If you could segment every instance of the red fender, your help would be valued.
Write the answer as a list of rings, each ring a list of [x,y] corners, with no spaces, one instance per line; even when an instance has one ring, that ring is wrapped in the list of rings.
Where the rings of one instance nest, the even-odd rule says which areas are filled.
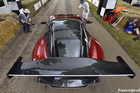
[[[89,42],[89,57],[92,58],[103,60],[104,60],[104,54],[99,42],[94,38],[92,37],[90,37]]]
[[[32,59],[33,61],[47,58],[48,53],[47,55],[48,52],[46,44],[46,40],[45,40],[44,36],[40,38],[36,44],[33,50],[32,57]]]

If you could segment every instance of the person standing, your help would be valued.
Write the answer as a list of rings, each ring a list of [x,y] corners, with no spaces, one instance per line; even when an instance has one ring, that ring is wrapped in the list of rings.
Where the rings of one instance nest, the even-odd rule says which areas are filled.
[[[23,26],[24,33],[25,32],[33,32],[31,31],[30,30],[30,26],[32,25],[30,17],[30,13],[29,9],[25,9],[24,11],[19,14],[18,18],[21,23]]]
[[[82,18],[83,22],[84,20],[87,24],[89,12],[90,11],[89,6],[89,4],[83,0],[80,0],[80,4],[81,3],[78,8],[83,8]]]

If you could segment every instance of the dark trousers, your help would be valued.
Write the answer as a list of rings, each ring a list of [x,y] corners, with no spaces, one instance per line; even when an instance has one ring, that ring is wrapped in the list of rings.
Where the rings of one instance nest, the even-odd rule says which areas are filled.
[[[29,32],[30,30],[30,25],[25,23],[23,23],[20,21],[23,26],[23,30],[26,32]]]

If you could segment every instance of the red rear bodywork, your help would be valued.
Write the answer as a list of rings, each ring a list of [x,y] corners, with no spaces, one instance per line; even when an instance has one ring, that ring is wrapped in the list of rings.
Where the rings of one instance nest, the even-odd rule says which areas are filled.
[[[91,37],[89,39],[89,58],[93,58],[97,59],[104,60],[104,54],[99,42],[95,39],[96,38]]]
[[[45,40],[44,36],[40,38],[36,44],[33,50],[32,57],[32,59],[33,61],[47,58],[48,54],[48,52],[46,44],[46,40]]]

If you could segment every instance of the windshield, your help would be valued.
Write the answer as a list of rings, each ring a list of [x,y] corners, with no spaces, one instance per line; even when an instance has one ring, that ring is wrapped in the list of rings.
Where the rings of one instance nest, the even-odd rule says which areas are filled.
[[[65,29],[75,30],[80,31],[80,22],[78,20],[72,19],[57,19],[53,21],[53,30],[56,31],[62,30]]]
[[[63,38],[67,38],[74,37],[79,38],[80,36],[80,22],[78,20],[72,19],[56,19],[58,20],[54,20],[52,26],[52,31],[54,32],[55,36],[55,38],[61,38],[59,37]]]

